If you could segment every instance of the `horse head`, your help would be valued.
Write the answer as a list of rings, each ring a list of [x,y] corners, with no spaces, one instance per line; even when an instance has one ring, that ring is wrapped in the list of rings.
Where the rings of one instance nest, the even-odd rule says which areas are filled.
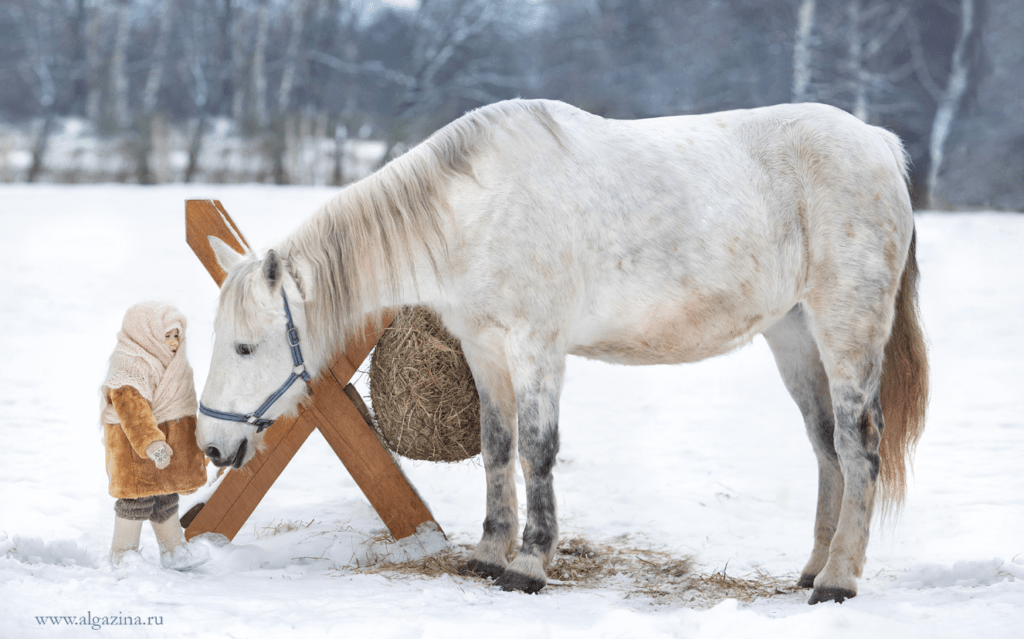
[[[215,338],[209,371],[201,397],[196,435],[198,444],[215,465],[240,467],[253,457],[263,438],[263,430],[279,417],[294,413],[308,394],[307,384],[294,382],[308,380],[319,364],[308,359],[314,349],[300,347],[300,339],[308,335],[305,308],[301,292],[284,259],[272,249],[261,261],[252,255],[241,255],[219,239],[210,236],[210,245],[227,276],[222,287],[214,324]]]

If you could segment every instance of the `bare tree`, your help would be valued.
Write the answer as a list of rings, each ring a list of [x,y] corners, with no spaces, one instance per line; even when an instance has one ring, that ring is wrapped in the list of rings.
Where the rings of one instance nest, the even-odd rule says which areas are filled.
[[[229,0],[228,1],[228,11],[231,22],[230,33],[231,41],[232,83],[232,92],[231,115],[236,122],[241,122],[245,114],[244,108],[245,102],[245,51],[243,35],[244,31],[244,17],[241,12],[244,5],[237,5],[232,8]]]
[[[886,105],[877,104],[883,92],[895,93],[895,83],[909,77],[910,67],[903,64],[892,69],[879,61],[893,39],[899,32],[910,13],[911,1],[907,0],[898,3],[880,2],[865,4],[864,0],[847,0],[848,33],[847,38],[847,54],[848,84],[852,93],[851,112],[865,122],[872,121],[873,110]]]
[[[854,95],[852,109],[852,114],[864,121],[868,121],[867,92],[867,71],[863,57],[861,13],[861,0],[847,0],[848,28],[848,57],[847,62]]]
[[[30,165],[26,177],[26,182],[35,182],[41,173],[54,117],[53,109],[57,94],[57,87],[53,77],[54,53],[51,48],[56,40],[52,2],[45,1],[26,7],[19,6],[15,8],[26,44],[27,57],[21,70],[24,77],[41,112],[41,116],[34,127]]]
[[[506,61],[499,46],[502,34],[512,35],[517,27],[513,14],[514,3],[496,3],[489,0],[420,0],[412,17],[410,47],[407,56],[411,66],[403,73],[392,73],[392,77],[401,89],[391,110],[393,123],[387,138],[387,148],[382,161],[390,158],[397,144],[406,134],[404,127],[410,121],[438,111],[449,100],[461,99],[480,104],[496,101],[521,84],[521,77],[506,72]]]
[[[798,12],[798,27],[794,47],[794,73],[793,90],[794,100],[799,93],[804,100],[815,100],[841,105],[863,121],[873,121],[879,116],[908,108],[907,100],[901,98],[901,86],[913,73],[911,65],[900,61],[900,55],[894,53],[904,45],[898,39],[909,16],[914,0],[845,0],[842,4],[824,5],[811,9],[808,4],[815,0],[801,0]],[[815,19],[815,24],[807,25],[808,13]],[[814,69],[818,71],[817,82],[813,82]],[[811,64],[812,54],[816,64]]]
[[[179,0],[166,0],[157,18],[157,32],[155,42],[150,59],[141,101],[141,111],[133,120],[133,134],[130,139],[136,167],[136,176],[140,184],[150,184],[157,181],[151,169],[151,156],[154,145],[154,136],[162,131],[162,126],[154,126],[155,112],[158,102],[159,92],[164,80],[168,49],[173,23],[174,8],[179,4]]]
[[[266,53],[269,30],[269,9],[267,0],[260,0],[257,6],[256,15],[256,35],[254,47],[252,66],[252,80],[253,94],[252,98],[256,124],[261,127],[265,127],[269,122],[269,117],[267,109],[267,88]]]
[[[186,82],[195,110],[190,125],[188,157],[184,178],[184,182],[191,182],[197,172],[207,116],[207,104],[209,96],[209,86],[206,74],[207,55],[210,39],[207,30],[209,22],[202,12],[194,8],[189,13],[189,19],[187,24],[188,52],[183,63],[182,75],[187,78]]]
[[[975,7],[974,0],[960,0],[960,32],[951,56],[950,70],[944,88],[939,90],[924,60],[919,58],[916,68],[923,85],[929,88],[937,104],[929,138],[929,166],[925,182],[926,206],[933,206],[937,204],[935,194],[944,157],[945,145],[963,97],[967,90],[970,68],[968,60],[968,48],[975,26]]]
[[[357,110],[361,86],[367,83],[377,85],[402,85],[408,81],[407,76],[378,60],[362,60],[360,49],[361,21],[368,6],[367,0],[329,0],[314,6],[318,13],[304,56],[311,64],[306,90],[308,98],[323,106],[330,104],[335,115],[333,141],[334,145],[332,184],[341,185],[346,181],[344,162],[351,118]],[[330,82],[317,81],[315,76],[318,65],[332,71]],[[333,103],[329,102],[331,94],[340,97]]]
[[[290,3],[292,10],[290,32],[278,94],[277,109],[280,114],[287,113],[290,103],[300,59],[299,50],[305,19],[305,0],[294,0]]]
[[[129,107],[129,81],[127,67],[127,49],[129,41],[131,22],[130,0],[117,0],[116,7],[116,25],[113,52],[110,67],[110,85],[112,89],[112,99],[111,112],[113,124],[120,129],[126,128],[132,122]]]
[[[797,27],[794,42],[792,88],[792,102],[804,102],[807,98],[807,91],[812,75],[811,59],[812,41],[816,4],[816,0],[800,0],[797,17]]]
[[[89,11],[85,0],[73,0],[73,4],[68,5],[67,27],[68,41],[67,45],[68,79],[68,86],[64,89],[68,92],[65,115],[81,111],[84,107],[84,102],[79,101],[88,93],[88,70],[85,66],[87,42],[86,33]]]
[[[273,169],[274,182],[280,184],[290,183],[298,173],[297,161],[288,161],[289,150],[293,159],[298,157],[298,151],[308,130],[306,118],[300,116],[298,122],[289,122],[289,109],[300,62],[299,50],[305,21],[305,0],[293,0],[290,4],[291,10],[289,34],[284,58],[280,83],[278,90],[276,115],[265,135]],[[292,168],[290,177],[286,161]]]
[[[466,53],[466,45],[474,38],[479,36],[492,26],[497,17],[496,3],[480,0],[456,0],[452,2],[444,2],[437,0],[420,0],[415,16],[411,55],[412,66],[398,109],[401,117],[408,117],[433,109],[449,95],[451,89],[478,90],[482,88],[476,78],[468,78],[461,74],[451,78],[451,64],[466,61],[460,58]],[[492,99],[491,95],[481,95],[484,101]]]
[[[168,46],[171,32],[173,13],[176,2],[165,0],[160,16],[157,38],[154,45],[146,82],[143,90],[142,103],[142,109],[145,114],[151,114],[156,108],[159,89],[162,84],[166,63]]]
[[[89,9],[86,28],[85,49],[87,72],[87,94],[85,108],[85,114],[87,119],[92,122],[99,122],[101,112],[103,89],[103,76],[102,72],[103,60],[102,34],[105,26],[105,18],[103,14],[103,4],[96,3]]]

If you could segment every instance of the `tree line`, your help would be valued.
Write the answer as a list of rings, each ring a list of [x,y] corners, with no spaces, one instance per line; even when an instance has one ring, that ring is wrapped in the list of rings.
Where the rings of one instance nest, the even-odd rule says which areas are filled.
[[[1024,46],[1005,18],[1020,13],[1022,0],[428,0],[397,6],[364,0],[6,0],[0,20],[0,126],[23,130],[29,159],[21,180],[39,180],[54,157],[53,135],[65,118],[76,118],[87,125],[81,134],[119,140],[127,158],[121,179],[143,183],[159,181],[153,158],[173,128],[185,167],[179,179],[191,180],[201,173],[204,149],[225,125],[266,159],[265,180],[289,183],[288,154],[301,130],[342,150],[344,141],[367,136],[383,142],[380,161],[387,160],[470,108],[513,96],[561,99],[606,117],[635,118],[701,112],[793,101],[821,101],[844,108],[865,121],[890,128],[903,138],[914,160],[914,199],[920,205],[990,205],[1001,200],[970,202],[957,193],[984,193],[983,175],[960,177],[955,164],[980,137],[992,145],[990,162],[1002,166],[1001,181],[990,189],[1010,190],[1008,202],[1024,201],[1006,174],[1006,158],[1021,151],[1024,130],[1003,116],[1022,95],[997,79],[1024,71]],[[350,181],[337,155],[330,182]],[[1009,137],[982,134],[1001,126]]]

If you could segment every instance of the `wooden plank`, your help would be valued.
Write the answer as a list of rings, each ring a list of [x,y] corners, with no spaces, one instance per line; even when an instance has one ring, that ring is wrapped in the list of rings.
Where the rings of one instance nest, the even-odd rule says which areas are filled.
[[[226,275],[217,262],[215,254],[209,244],[208,236],[216,236],[240,253],[244,254],[251,249],[241,233],[224,210],[219,201],[209,200],[187,200],[186,205],[186,241],[218,285],[222,285]]]
[[[186,539],[208,532],[218,533],[232,539],[242,527],[262,499],[315,427],[315,420],[301,416],[294,419],[278,419],[272,428],[267,430],[264,441],[266,447],[253,458],[244,468],[229,470],[216,490],[196,516],[185,531]]]
[[[363,399],[353,384],[349,383],[343,389],[347,396],[356,408],[360,415],[367,424],[372,427],[373,418]]]
[[[394,317],[393,313],[388,313],[377,323],[369,321],[360,336],[350,342],[325,373],[313,385],[314,398],[292,419],[279,419],[267,433],[264,442],[265,448],[242,469],[229,471],[214,494],[186,530],[186,539],[205,532],[217,532],[231,538],[238,532],[314,427],[318,428],[362,490],[397,540],[415,533],[416,526],[434,519],[391,456],[344,392],[343,387],[356,372]],[[191,200],[186,202],[186,240],[216,282],[221,285],[226,277],[209,246],[208,235],[217,236],[241,253],[249,246],[244,237],[218,200]]]
[[[427,521],[433,521],[433,517],[391,456],[338,384],[329,382],[316,385],[317,401],[309,406],[308,411],[319,413],[318,427],[323,435],[395,538],[400,539],[413,534],[418,526]],[[328,372],[323,376],[334,378]]]
[[[395,313],[390,310],[385,312],[377,326],[369,318],[363,330],[358,336],[347,343],[341,354],[337,356],[329,367],[342,386],[348,383],[363,363],[371,351],[395,318]]]

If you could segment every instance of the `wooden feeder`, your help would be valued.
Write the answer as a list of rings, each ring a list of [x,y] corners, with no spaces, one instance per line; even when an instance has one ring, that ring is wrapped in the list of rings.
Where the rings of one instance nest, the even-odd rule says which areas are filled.
[[[383,333],[372,329],[372,322],[368,322],[362,336],[346,345],[342,352],[313,385],[313,399],[293,418],[280,418],[266,432],[263,449],[242,468],[229,470],[214,493],[188,524],[184,534],[187,539],[211,531],[233,538],[312,431],[318,428],[396,540],[411,536],[422,523],[436,521],[362,415],[353,400],[358,394],[345,388]],[[186,240],[217,284],[222,285],[226,275],[217,262],[207,238],[214,235],[243,254],[249,245],[218,200],[187,200],[186,205]],[[391,323],[393,316],[382,317],[381,331]]]

